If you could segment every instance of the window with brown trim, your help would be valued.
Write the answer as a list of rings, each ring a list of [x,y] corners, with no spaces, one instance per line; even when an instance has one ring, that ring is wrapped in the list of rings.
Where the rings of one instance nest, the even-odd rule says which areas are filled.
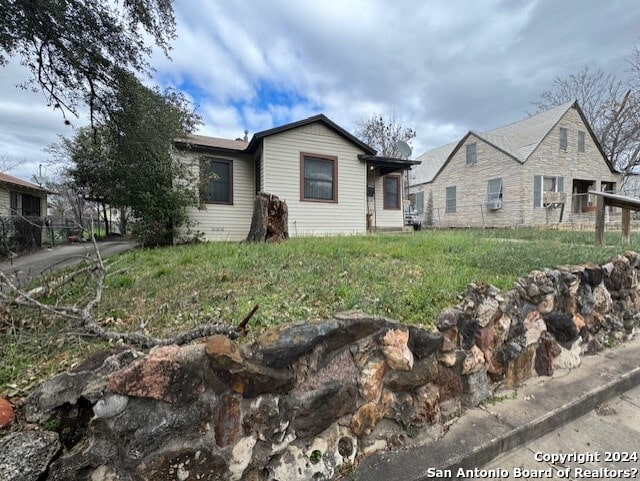
[[[384,176],[383,179],[384,186],[383,191],[383,197],[384,209],[400,209],[400,199],[401,195],[400,184],[400,176]]]
[[[229,159],[224,159],[204,158],[201,163],[201,180],[202,186],[201,193],[203,202],[221,204],[233,204],[233,161]]]
[[[337,164],[338,158],[333,156],[329,156],[305,153],[300,153],[301,191],[301,200],[307,201],[328,202],[336,203],[338,198],[337,181],[338,183]]]

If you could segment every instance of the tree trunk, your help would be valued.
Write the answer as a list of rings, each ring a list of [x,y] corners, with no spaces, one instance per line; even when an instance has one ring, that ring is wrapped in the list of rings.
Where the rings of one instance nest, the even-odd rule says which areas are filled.
[[[103,215],[105,227],[105,237],[109,238],[110,231],[109,220],[107,214],[106,205],[103,201],[102,205]]]
[[[256,195],[254,202],[254,208],[250,230],[245,241],[248,242],[279,242],[288,238],[288,210],[286,202],[280,199],[276,196],[261,192]]]

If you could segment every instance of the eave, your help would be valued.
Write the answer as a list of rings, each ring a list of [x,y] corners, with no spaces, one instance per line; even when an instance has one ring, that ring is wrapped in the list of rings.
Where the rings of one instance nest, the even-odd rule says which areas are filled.
[[[408,160],[396,158],[365,154],[361,154],[357,157],[369,166],[379,170],[380,175],[387,175],[391,173],[402,171],[410,169],[413,165],[417,165],[421,163],[421,161],[413,160]]]

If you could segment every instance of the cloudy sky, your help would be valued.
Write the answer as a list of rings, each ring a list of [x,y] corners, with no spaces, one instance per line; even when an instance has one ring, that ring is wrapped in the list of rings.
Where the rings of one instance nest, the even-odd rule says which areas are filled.
[[[171,61],[158,54],[151,61],[156,70],[152,81],[163,87],[173,86],[190,95],[204,121],[200,134],[234,138],[241,136],[246,127],[250,134],[321,112],[351,132],[357,121],[375,112],[395,115],[418,132],[413,144],[414,158],[429,149],[458,139],[469,130],[488,130],[520,119],[536,109],[531,103],[552,86],[554,78],[579,71],[585,64],[624,78],[626,66],[624,58],[640,35],[640,5],[634,0],[390,0],[181,0],[175,2],[179,38],[174,42]],[[42,94],[17,89],[15,85],[28,78],[28,72],[14,62],[0,69],[0,156],[21,163],[9,173],[28,180],[48,158],[43,149],[61,135],[72,136],[72,128],[65,126],[60,114],[47,108]],[[80,127],[85,118],[73,122]]]

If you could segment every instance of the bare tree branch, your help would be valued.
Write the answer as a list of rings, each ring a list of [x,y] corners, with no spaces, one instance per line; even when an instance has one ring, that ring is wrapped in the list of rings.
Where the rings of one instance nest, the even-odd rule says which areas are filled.
[[[375,113],[368,118],[363,118],[358,121],[355,136],[378,151],[378,155],[396,158],[402,158],[402,155],[397,146],[398,141],[403,141],[409,143],[416,135],[415,130],[404,126],[403,122],[397,118],[395,114],[388,118],[379,113]]]
[[[553,89],[543,93],[538,101],[533,102],[540,112],[570,101],[577,100],[593,131],[609,160],[621,173],[628,174],[640,165],[639,149],[640,145],[640,90],[638,80],[640,76],[640,45],[636,43],[635,49],[627,59],[637,79],[624,82],[598,69],[594,71],[587,66],[577,73],[564,77],[555,77]]]
[[[4,307],[17,306],[23,306],[35,309],[56,316],[62,317],[72,322],[75,329],[80,329],[82,334],[97,337],[104,340],[122,342],[139,347],[146,348],[175,344],[182,345],[190,342],[196,339],[213,335],[225,335],[232,339],[246,335],[248,322],[259,307],[255,306],[237,327],[228,325],[222,322],[200,326],[174,337],[164,338],[159,338],[136,332],[115,332],[101,326],[94,316],[93,311],[101,302],[107,268],[102,257],[96,240],[91,228],[90,235],[95,253],[95,258],[88,256],[81,257],[87,264],[44,286],[38,286],[28,291],[23,289],[5,273],[0,271],[0,300]],[[92,277],[93,289],[83,307],[77,306],[45,304],[37,299],[50,294],[56,289],[81,275]],[[141,324],[142,329],[146,324]]]

